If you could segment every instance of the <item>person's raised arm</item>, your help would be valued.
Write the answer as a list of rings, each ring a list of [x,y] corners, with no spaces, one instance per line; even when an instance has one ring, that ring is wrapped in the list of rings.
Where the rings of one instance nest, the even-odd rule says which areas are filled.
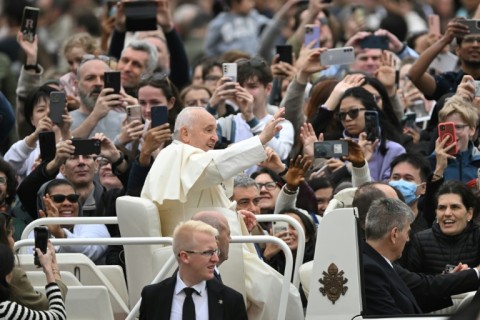
[[[436,80],[427,72],[429,66],[438,54],[441,53],[444,47],[450,44],[455,37],[462,37],[468,33],[468,27],[462,23],[461,24],[459,17],[449,22],[445,34],[431,46],[422,53],[417,61],[413,64],[408,73],[408,76],[418,89],[427,97],[433,96],[436,90]]]

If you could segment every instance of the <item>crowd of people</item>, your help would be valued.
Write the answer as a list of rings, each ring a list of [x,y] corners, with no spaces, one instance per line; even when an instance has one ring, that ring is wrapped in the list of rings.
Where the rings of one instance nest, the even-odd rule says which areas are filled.
[[[141,12],[140,21],[130,17],[130,1],[90,0],[4,0],[0,5],[0,253],[0,317],[18,304],[40,312],[31,316],[62,317],[64,310],[59,297],[67,292],[60,278],[54,252],[83,253],[97,264],[126,265],[122,246],[51,246],[39,258],[47,279],[47,297],[35,293],[22,270],[11,261],[13,244],[30,222],[43,217],[116,216],[116,198],[127,195],[151,200],[158,209],[162,235],[174,237],[173,251],[180,267],[173,277],[144,289],[140,319],[179,318],[192,310],[204,318],[233,319],[263,319],[275,316],[252,302],[257,283],[246,281],[246,307],[238,294],[219,281],[217,266],[228,259],[229,234],[273,235],[284,240],[296,258],[298,246],[297,231],[291,226],[278,230],[272,223],[256,223],[255,215],[286,214],[298,221],[305,233],[304,263],[314,260],[317,224],[337,205],[357,207],[362,231],[367,314],[414,314],[444,311],[455,302],[449,296],[478,289],[480,257],[479,232],[479,192],[480,38],[475,27],[480,18],[479,1],[425,1],[363,0],[359,1],[283,0],[153,0],[155,12]],[[286,266],[284,253],[274,244],[257,244],[244,249],[246,279],[256,272],[279,286]],[[97,238],[122,237],[118,225],[54,225],[47,227],[51,238]],[[321,57],[343,46],[352,49],[355,57],[343,64],[323,65]],[[298,318],[308,301],[303,290],[290,289],[289,317]],[[24,31],[24,7],[39,8],[36,32],[32,38]],[[159,310],[155,299],[163,286],[171,309]],[[285,59],[275,49],[286,44],[292,54]],[[118,76],[120,89],[110,86],[106,77]],[[95,152],[82,150],[86,141],[94,142]],[[226,301],[222,308],[214,306],[213,298]],[[157,125],[160,109],[166,110],[161,124]],[[306,30],[318,30],[313,40]],[[156,29],[145,27],[155,20]]]

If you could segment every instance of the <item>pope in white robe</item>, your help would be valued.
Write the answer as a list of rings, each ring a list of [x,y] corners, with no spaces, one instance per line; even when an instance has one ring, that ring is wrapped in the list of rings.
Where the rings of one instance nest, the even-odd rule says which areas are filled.
[[[171,236],[175,227],[179,222],[189,220],[196,212],[213,209],[223,212],[227,217],[233,235],[248,234],[242,219],[238,219],[235,209],[236,205],[229,200],[233,191],[233,177],[248,168],[264,160],[266,155],[263,145],[271,139],[280,128],[278,124],[282,119],[283,110],[276,114],[272,122],[268,124],[260,135],[234,144],[223,150],[212,150],[218,139],[216,132],[216,121],[204,108],[187,108],[180,113],[175,124],[174,141],[159,153],[146,179],[141,196],[154,202],[160,215],[161,230],[162,236]],[[247,300],[249,319],[265,319],[275,315],[278,308],[279,287],[281,288],[282,275],[269,272],[267,268],[258,258],[254,259],[251,253],[245,252],[240,262],[232,256],[228,264],[235,270],[233,276],[240,280],[245,289],[234,288],[247,294]],[[298,291],[290,289],[289,304],[289,314],[295,319],[303,315]],[[222,270],[222,276],[225,280],[226,272]],[[256,287],[261,287],[266,290],[255,290]],[[256,252],[250,245],[250,252]]]

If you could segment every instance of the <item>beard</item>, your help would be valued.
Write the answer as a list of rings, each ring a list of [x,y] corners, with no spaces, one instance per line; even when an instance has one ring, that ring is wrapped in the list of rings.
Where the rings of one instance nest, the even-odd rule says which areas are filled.
[[[93,94],[98,93],[96,94],[100,94],[101,90],[102,90],[101,87],[95,87],[89,92],[87,92],[83,91],[79,86],[78,91],[78,95],[82,104],[89,110],[91,111],[94,109],[98,96],[94,97]]]

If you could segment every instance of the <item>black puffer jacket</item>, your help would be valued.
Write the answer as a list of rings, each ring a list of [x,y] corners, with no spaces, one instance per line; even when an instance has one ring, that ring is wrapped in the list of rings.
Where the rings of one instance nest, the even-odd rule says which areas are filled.
[[[429,274],[441,274],[447,264],[456,265],[460,263],[467,264],[471,267],[477,267],[480,263],[480,227],[471,221],[462,233],[454,236],[448,236],[442,233],[438,223],[434,223],[431,229],[425,230],[416,234],[412,237],[411,242],[403,256],[401,263],[404,267],[413,272],[419,272]]]

